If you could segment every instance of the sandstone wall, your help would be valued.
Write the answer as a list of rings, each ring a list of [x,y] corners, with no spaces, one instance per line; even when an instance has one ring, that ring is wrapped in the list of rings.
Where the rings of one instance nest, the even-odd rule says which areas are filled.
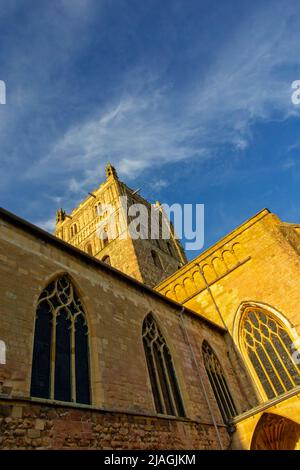
[[[213,422],[203,390],[203,384],[209,398],[216,422],[223,430],[223,422],[205,371],[200,347],[205,338],[212,346],[220,359],[239,412],[247,409],[246,391],[247,385],[238,378],[240,370],[234,371],[224,330],[191,312],[185,312],[183,318],[190,344],[185,336],[180,317],[181,306],[160,296],[149,289],[58,240],[3,214],[0,224],[0,284],[1,288],[0,305],[0,338],[7,344],[7,364],[0,367],[0,393],[13,399],[30,399],[31,364],[37,300],[43,288],[59,274],[68,273],[80,296],[88,319],[90,347],[92,406],[127,413],[137,413],[157,417],[142,342],[142,326],[145,316],[151,311],[157,321],[171,352],[187,418],[209,428]],[[195,364],[190,348],[191,343],[198,364]],[[199,379],[199,372],[203,383]]]
[[[21,403],[12,405],[2,402],[0,406],[0,449],[7,449],[103,449],[150,449],[155,450],[162,449],[209,449],[218,448],[215,431],[212,426],[182,419],[171,419],[136,415],[130,414],[78,409],[68,407]],[[228,448],[230,441],[226,428],[221,428],[220,432],[224,448]]]

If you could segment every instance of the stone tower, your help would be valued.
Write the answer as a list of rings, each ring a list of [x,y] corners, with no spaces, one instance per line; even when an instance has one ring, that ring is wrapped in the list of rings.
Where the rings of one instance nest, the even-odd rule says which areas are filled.
[[[95,257],[109,264],[132,277],[150,286],[154,286],[173,273],[188,261],[180,242],[176,238],[172,227],[159,203],[153,205],[140,196],[138,191],[134,191],[125,184],[119,180],[116,169],[109,163],[106,168],[106,180],[96,189],[69,214],[61,209],[57,210],[55,235],[65,241]],[[148,214],[148,226],[144,219],[138,224],[138,214],[134,209],[132,213],[130,209],[135,204],[143,205],[144,214]],[[151,237],[150,226],[151,217],[156,218],[158,229],[156,235]],[[163,230],[169,227],[170,239],[163,239]],[[132,235],[131,226],[137,227],[136,235]]]

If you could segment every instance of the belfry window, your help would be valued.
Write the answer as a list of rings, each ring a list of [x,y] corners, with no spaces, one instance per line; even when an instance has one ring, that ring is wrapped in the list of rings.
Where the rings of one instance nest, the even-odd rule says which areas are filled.
[[[88,342],[88,331],[85,314],[79,298],[68,276],[64,274],[52,282],[44,289],[39,298],[36,314],[31,383],[31,396],[36,397],[88,404],[90,403],[89,351]]]
[[[88,243],[85,248],[87,253],[92,256],[93,255],[93,251],[91,243]]]
[[[295,363],[293,356],[297,350],[287,328],[276,316],[261,308],[253,307],[249,307],[244,312],[241,323],[240,338],[242,348],[245,355],[249,360],[261,385],[268,399],[273,398],[286,392],[296,386],[300,386],[300,365]]]
[[[151,383],[154,400],[157,413],[176,416],[185,416],[183,404],[171,356],[165,340],[152,315],[148,315],[145,319],[143,325],[143,341],[149,375]]]
[[[233,417],[237,414],[235,406],[230,392],[226,381],[222,367],[216,355],[209,344],[204,340],[202,347],[202,351],[205,368],[216,400],[225,424]]]
[[[71,237],[75,236],[77,234],[78,230],[77,224],[73,224],[71,227]]]

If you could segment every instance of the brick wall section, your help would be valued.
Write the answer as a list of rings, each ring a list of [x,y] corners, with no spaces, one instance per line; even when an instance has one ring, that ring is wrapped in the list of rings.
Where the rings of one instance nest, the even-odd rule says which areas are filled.
[[[112,449],[150,449],[154,450],[165,449],[218,449],[214,428],[210,425],[204,425],[192,421],[151,417],[91,410],[76,409],[60,406],[51,406],[29,403],[9,405],[3,401],[0,405],[0,449]],[[229,448],[230,440],[226,428],[219,428],[224,448]]]

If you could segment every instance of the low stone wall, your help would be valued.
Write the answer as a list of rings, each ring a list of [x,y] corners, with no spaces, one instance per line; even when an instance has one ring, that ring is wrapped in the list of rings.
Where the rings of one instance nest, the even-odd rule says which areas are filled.
[[[18,402],[0,401],[0,449],[137,449],[218,449],[218,444],[215,430],[212,425],[202,424],[187,420],[140,416],[132,414],[64,406],[51,404],[52,405],[29,402]],[[229,437],[225,428],[220,428],[224,449],[229,447]]]

